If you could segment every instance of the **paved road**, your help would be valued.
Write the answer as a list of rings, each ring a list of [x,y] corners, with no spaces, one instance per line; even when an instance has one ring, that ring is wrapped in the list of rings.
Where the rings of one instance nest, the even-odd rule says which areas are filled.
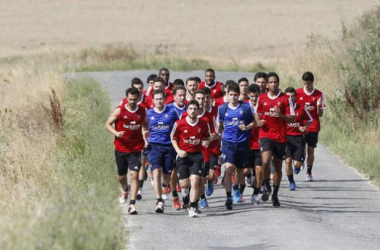
[[[214,193],[209,199],[210,208],[203,211],[199,218],[191,219],[187,217],[186,211],[176,211],[170,206],[166,206],[165,214],[158,215],[154,213],[155,204],[152,186],[147,181],[144,187],[143,200],[137,203],[139,215],[135,216],[126,216],[126,229],[129,239],[127,245],[127,249],[292,249],[380,249],[380,194],[377,188],[373,187],[370,182],[335,157],[320,143],[316,152],[316,161],[314,172],[315,181],[309,182],[304,181],[305,171],[296,176],[297,191],[289,191],[286,176],[283,180],[279,194],[282,208],[273,208],[269,202],[256,206],[251,205],[249,201],[253,189],[247,188],[245,192],[246,202],[235,205],[233,211],[227,211],[224,206],[225,198],[225,192],[220,184],[216,185],[216,189]],[[135,76],[144,79],[153,71],[132,71],[128,72],[108,72],[75,74],[75,77],[91,77],[101,82],[103,87],[108,91],[112,100],[112,105],[116,106],[124,95],[124,91],[129,85],[130,79]],[[242,76],[252,79],[253,73],[239,73],[217,72],[217,79],[223,81],[230,79],[236,80]],[[171,72],[171,79],[204,75],[200,70],[191,72]],[[171,204],[171,196],[166,203]]]

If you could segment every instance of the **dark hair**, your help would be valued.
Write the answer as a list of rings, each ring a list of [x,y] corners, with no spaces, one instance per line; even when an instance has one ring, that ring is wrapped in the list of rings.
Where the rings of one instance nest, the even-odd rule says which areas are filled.
[[[196,100],[190,100],[187,105],[188,108],[190,105],[196,105],[199,110],[200,107],[199,102]]]
[[[187,85],[189,81],[196,81],[197,83],[197,79],[194,77],[188,77],[186,80],[186,85]]]
[[[248,93],[260,93],[260,87],[256,84],[252,84],[250,85],[249,85],[248,89]]]
[[[169,72],[170,75],[170,73],[168,69],[166,68],[161,68],[159,71],[159,75],[162,71],[166,71]]]
[[[194,78],[198,84],[199,83],[201,82],[201,78],[197,77],[196,75]]]
[[[153,100],[155,95],[162,94],[165,100],[166,96],[166,95],[164,91],[162,90],[154,90],[152,93],[152,98]]]
[[[231,83],[228,87],[227,93],[228,92],[233,91],[239,94],[240,94],[240,89],[237,83],[235,82],[233,83]]]
[[[245,77],[243,77],[238,80],[238,84],[243,81],[247,81],[245,82],[249,83],[249,80]]]
[[[143,83],[140,78],[133,78],[131,81],[131,87],[134,87],[134,85],[143,85]]]
[[[210,72],[214,74],[215,76],[215,71],[213,69],[209,68],[210,69],[206,69],[205,72],[205,73]]]
[[[156,77],[155,79],[154,77],[154,82],[162,82],[164,85],[165,83],[164,79],[160,77]]]
[[[302,77],[302,80],[306,82],[314,82],[314,76],[312,72],[307,71],[307,72],[304,73]]]
[[[147,83],[151,82],[149,81],[155,81],[153,80],[158,77],[157,76],[156,74],[150,74],[147,79]]]
[[[128,97],[129,94],[134,95],[138,95],[139,97],[140,93],[139,90],[133,87],[129,88],[126,90],[126,96]]]
[[[291,87],[287,87],[289,88],[286,88],[285,93],[296,93],[296,92],[295,88]]]
[[[211,95],[211,91],[210,88],[206,87],[202,89],[204,91],[205,95]]]
[[[272,77],[276,77],[279,84],[280,82],[280,80],[278,74],[274,72],[269,72],[267,75],[266,81],[269,82],[269,78]]]
[[[254,83],[258,78],[262,78],[267,79],[267,74],[264,72],[257,72],[254,77]]]
[[[183,80],[181,79],[175,79],[173,83],[174,86],[182,85],[183,87],[185,85]]]
[[[228,93],[229,86],[232,84],[237,84],[235,81],[231,80],[227,80],[225,83],[225,88]]]
[[[198,94],[202,94],[205,95],[205,93],[204,89],[199,89],[201,90],[198,89],[195,93],[194,95]]]
[[[176,95],[177,91],[180,90],[184,90],[186,95],[186,91],[187,91],[185,87],[181,85],[177,85],[173,90],[173,95]]]

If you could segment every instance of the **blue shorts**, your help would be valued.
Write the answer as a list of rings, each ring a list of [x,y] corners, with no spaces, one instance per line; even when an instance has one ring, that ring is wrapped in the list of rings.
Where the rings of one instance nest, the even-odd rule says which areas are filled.
[[[147,158],[152,166],[153,170],[157,169],[162,168],[163,173],[167,174],[171,174],[172,171],[175,165],[175,162],[176,152],[172,145],[173,144],[167,144],[149,143],[148,147],[146,149]]]
[[[223,140],[222,141],[222,157],[224,158],[224,162],[234,164],[237,168],[241,169],[245,167],[244,166],[246,162],[249,151],[248,143],[246,141],[237,143],[235,142],[230,142]]]

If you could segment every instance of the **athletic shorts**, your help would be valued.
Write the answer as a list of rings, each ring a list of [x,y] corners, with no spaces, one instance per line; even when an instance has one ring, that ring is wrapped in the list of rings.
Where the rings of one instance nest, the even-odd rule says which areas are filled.
[[[318,134],[320,133],[316,132],[307,132],[309,133],[305,134],[305,138],[306,142],[309,147],[315,148],[317,147],[318,139]]]
[[[249,149],[248,145],[246,141],[238,143],[234,142],[230,142],[223,140],[222,141],[222,155],[224,162],[233,164],[239,169],[243,169],[246,162],[247,156]]]
[[[149,161],[149,162],[152,166],[152,170],[158,169],[162,168],[163,173],[167,174],[171,174],[172,171],[174,167],[175,162],[176,152],[172,145],[173,144],[167,144],[149,143],[148,147],[146,149],[147,157]]]
[[[284,159],[286,150],[286,143],[282,143],[276,142],[268,138],[261,138],[259,142],[260,142],[260,145],[261,153],[268,151],[272,151],[273,155],[277,157],[279,159]]]
[[[259,149],[255,150],[250,150],[248,154],[247,161],[245,166],[247,167],[245,168],[254,168],[256,166],[262,166],[262,160],[261,153]]]
[[[126,175],[128,171],[128,170],[133,171],[139,172],[141,165],[141,152],[124,153],[124,152],[115,151],[115,159],[118,170],[118,175]]]
[[[287,140],[288,140],[287,144],[286,153],[286,158],[291,158],[296,161],[301,162],[303,162],[305,158],[305,139],[303,135],[297,136],[287,135]]]
[[[177,172],[177,173],[179,180],[187,179],[188,178],[192,175],[196,175],[201,176],[204,168],[204,157],[202,153],[203,152],[198,152],[194,153],[187,153],[187,156],[184,158],[177,156],[176,160]]]
[[[214,154],[211,154],[209,158],[209,162],[205,162],[205,165],[201,175],[202,177],[206,177],[208,176],[210,171],[209,171],[210,169],[215,170],[215,167],[218,163],[218,155]]]

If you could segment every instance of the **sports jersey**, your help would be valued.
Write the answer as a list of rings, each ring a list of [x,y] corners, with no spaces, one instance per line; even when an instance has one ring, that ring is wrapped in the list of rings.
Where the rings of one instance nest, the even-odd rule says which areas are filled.
[[[311,124],[307,129],[308,132],[319,132],[321,127],[320,123],[320,119],[318,114],[317,111],[317,102],[321,97],[321,102],[320,109],[325,109],[326,107],[324,101],[324,94],[320,91],[314,88],[311,93],[307,93],[306,87],[302,88],[300,88],[296,90],[296,102],[300,105],[305,107],[309,112],[313,120]]]
[[[190,124],[186,118],[176,121],[171,134],[171,138],[177,140],[179,148],[189,153],[202,152],[202,141],[210,137],[210,129],[206,121],[197,118],[196,122],[194,124]]]
[[[216,80],[212,86],[209,86],[203,81],[199,83],[198,89],[202,89],[206,87],[208,87],[211,91],[211,98],[215,99],[223,96],[222,88],[223,84],[222,82],[216,82]]]
[[[154,110],[154,108],[148,110],[147,115],[149,126],[149,143],[171,144],[171,140],[170,135],[173,128],[174,124],[179,118],[175,109],[165,106],[161,112]]]
[[[308,111],[304,108],[304,106],[297,105],[297,102],[294,106],[295,120],[295,122],[291,123],[287,123],[287,135],[292,135],[296,136],[299,135],[303,135],[303,134],[299,129],[300,126],[304,126],[306,123],[307,122],[312,122],[313,119],[312,118]]]
[[[172,95],[171,90],[167,89],[165,89],[165,93],[166,97],[165,102],[166,105],[172,103],[174,100],[173,93]],[[155,108],[154,107],[154,105],[151,93],[150,95],[145,98],[145,105],[147,109]],[[153,92],[154,91],[150,92],[153,93]]]
[[[247,141],[248,137],[249,137],[250,133],[249,131],[242,131],[239,127],[240,124],[244,124],[246,126],[254,120],[253,115],[254,112],[248,103],[239,103],[238,106],[233,108],[229,104],[224,115],[224,120],[222,120],[221,113],[223,109],[224,105],[220,106],[218,109],[218,122],[223,124],[224,130],[222,136],[223,140],[230,142],[240,142]],[[242,108],[242,105],[246,105],[246,108]],[[245,112],[246,109],[249,112]]]
[[[265,124],[260,128],[259,134],[259,138],[267,138],[273,141],[281,143],[287,143],[286,134],[286,122],[282,119],[278,113],[274,112],[275,107],[279,107],[282,114],[289,115],[294,115],[294,109],[289,97],[285,94],[279,91],[279,93],[275,96],[270,96],[269,93],[264,93],[260,95],[257,101],[256,113],[260,115],[263,120],[265,120]]]
[[[224,96],[214,99],[213,106],[217,108],[220,108],[218,107],[226,103],[227,101],[227,97],[225,96]]]
[[[250,137],[248,139],[249,149],[252,150],[258,150],[260,149],[259,142],[259,128],[257,127],[253,127],[250,132]],[[252,104],[249,101],[249,103],[253,109],[253,107]]]
[[[174,102],[167,105],[167,106],[171,108],[174,108],[176,110],[178,117],[182,117],[180,116],[187,110],[187,106],[185,104],[182,108],[178,107],[176,103]]]
[[[145,95],[143,95],[139,98],[141,99],[137,102],[137,106],[138,105],[146,109],[147,107],[146,108],[145,97],[146,99]],[[119,106],[126,106],[124,105],[128,103],[128,100],[129,99],[125,98],[120,102]]]
[[[122,138],[115,137],[114,146],[115,144],[115,150],[121,152],[128,153],[142,151],[144,148],[144,142],[142,132],[142,126],[144,122],[146,115],[146,110],[138,105],[135,110],[131,111],[126,105],[122,105],[124,106],[119,106],[120,110],[120,114],[119,114],[115,123],[115,127],[116,131],[120,132],[121,131],[125,131],[125,132]]]

